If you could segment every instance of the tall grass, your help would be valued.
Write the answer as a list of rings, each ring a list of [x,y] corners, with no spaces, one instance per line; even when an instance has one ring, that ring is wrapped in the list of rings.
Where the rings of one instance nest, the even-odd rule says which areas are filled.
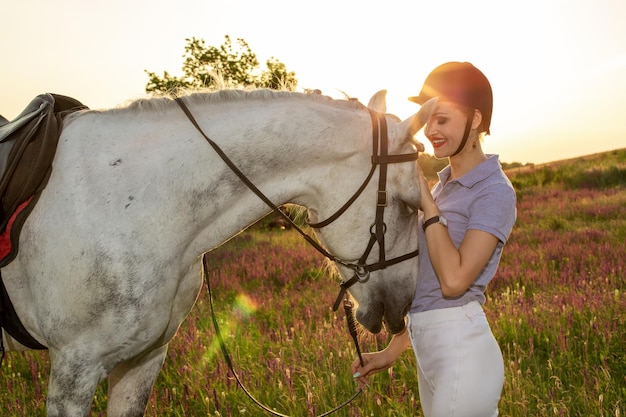
[[[500,416],[626,416],[626,181],[622,181],[626,152],[618,151],[587,161],[514,170],[509,173],[518,191],[518,220],[493,283],[489,286],[486,311],[505,357],[506,379],[500,406]],[[283,413],[300,416],[317,415],[346,399],[356,391],[348,367],[355,355],[342,313],[330,310],[338,289],[337,282],[322,273],[323,258],[312,249],[293,231],[267,230],[262,225],[249,230],[211,254],[211,280],[218,320],[241,379],[259,400]],[[206,289],[171,344],[168,357],[151,395],[146,416],[227,416],[264,415],[237,386],[222,357],[211,322]],[[337,416],[420,416],[414,356],[407,350],[392,369],[371,379],[371,386]],[[0,374],[0,407],[3,416],[44,416],[48,361],[46,352],[10,353],[6,356]],[[384,333],[375,336],[362,332],[360,339],[364,352],[385,346],[389,336]],[[106,415],[106,381],[98,389],[93,406],[93,416]]]

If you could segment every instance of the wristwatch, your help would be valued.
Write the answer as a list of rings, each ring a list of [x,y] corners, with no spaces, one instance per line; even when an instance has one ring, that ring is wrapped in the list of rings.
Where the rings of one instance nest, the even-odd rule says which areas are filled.
[[[440,215],[436,215],[428,219],[423,223],[422,227],[425,233],[426,228],[431,225],[437,223],[441,224],[445,227],[448,227],[448,223],[446,218],[444,216]]]

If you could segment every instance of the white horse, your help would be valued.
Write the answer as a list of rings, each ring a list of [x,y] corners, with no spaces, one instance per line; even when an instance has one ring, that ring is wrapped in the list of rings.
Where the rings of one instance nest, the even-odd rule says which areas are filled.
[[[98,382],[109,377],[108,416],[143,416],[155,378],[166,356],[168,344],[193,305],[201,287],[199,255],[223,243],[269,212],[268,207],[228,168],[172,99],[139,100],[127,107],[102,111],[79,111],[65,119],[49,182],[21,231],[19,256],[2,270],[3,280],[23,325],[34,338],[49,349],[51,368],[47,401],[47,416],[87,416]],[[306,207],[311,223],[328,218],[353,195],[370,170],[372,154],[372,122],[369,111],[358,102],[332,99],[320,95],[262,91],[245,92],[224,90],[216,93],[193,94],[183,98],[203,130],[274,204],[292,203]],[[418,258],[414,258],[371,273],[367,281],[357,283],[349,290],[359,305],[356,318],[370,331],[379,332],[383,319],[392,333],[400,331],[415,288]],[[384,214],[387,258],[397,257],[416,249],[417,241],[415,208],[420,203],[416,162],[389,164],[387,183],[388,204]],[[326,250],[339,259],[356,262],[365,250],[376,211],[376,175],[352,205],[334,222],[316,232]],[[424,124],[424,117],[419,113],[403,122],[388,114],[389,155],[417,152],[413,136]],[[380,112],[385,112],[385,91],[373,96],[369,106]],[[4,333],[5,347],[15,350],[21,346]],[[353,274],[347,266],[337,265],[344,280]],[[377,262],[378,250],[373,250],[366,262]]]

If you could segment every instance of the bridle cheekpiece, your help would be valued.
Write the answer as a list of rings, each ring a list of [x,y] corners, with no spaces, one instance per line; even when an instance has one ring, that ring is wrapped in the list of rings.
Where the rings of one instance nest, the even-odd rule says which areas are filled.
[[[369,183],[377,167],[379,167],[379,175],[378,188],[376,196],[376,210],[375,221],[370,227],[370,239],[365,251],[356,263],[349,263],[333,258],[334,261],[353,270],[354,274],[351,278],[340,283],[340,291],[333,305],[333,311],[337,309],[348,288],[358,282],[368,281],[370,272],[380,270],[414,257],[418,255],[418,248],[414,251],[387,261],[385,251],[385,239],[386,225],[384,221],[384,211],[388,203],[388,197],[386,189],[387,175],[387,168],[389,164],[417,161],[420,152],[392,155],[388,155],[388,132],[385,115],[368,109],[372,120],[372,136],[373,146],[370,171],[362,184],[352,197],[339,209],[332,216],[321,222],[308,224],[311,228],[317,229],[327,226],[338,218],[352,205]],[[378,243],[379,253],[378,262],[370,264],[366,263],[375,243]]]

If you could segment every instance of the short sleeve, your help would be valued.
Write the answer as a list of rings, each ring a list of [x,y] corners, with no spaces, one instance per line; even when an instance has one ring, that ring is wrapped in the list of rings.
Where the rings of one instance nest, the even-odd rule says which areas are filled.
[[[511,184],[507,182],[499,182],[491,185],[482,190],[479,197],[475,199],[470,210],[470,216],[468,229],[482,230],[496,236],[502,243],[506,243],[509,237],[516,219],[516,194]]]

